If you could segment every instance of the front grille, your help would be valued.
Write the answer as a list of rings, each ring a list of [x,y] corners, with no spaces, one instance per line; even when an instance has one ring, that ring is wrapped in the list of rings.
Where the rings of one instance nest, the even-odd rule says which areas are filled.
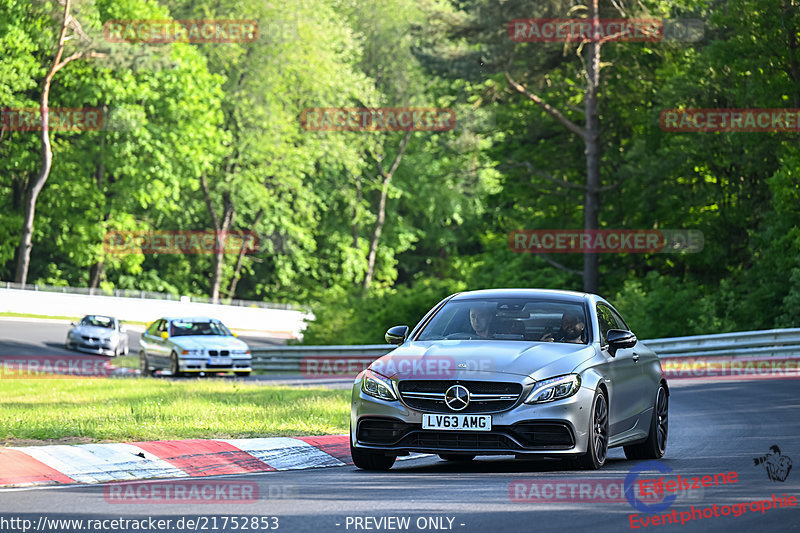
[[[209,356],[217,356],[219,355],[224,356],[228,356],[230,352],[227,350],[217,351],[219,350],[209,350],[208,352]]]
[[[414,409],[427,412],[450,413],[455,412],[446,405],[444,398],[446,390],[456,384],[463,385],[470,393],[470,402],[465,409],[458,411],[460,413],[479,413],[500,412],[511,408],[516,404],[523,389],[522,385],[517,383],[459,380],[406,380],[398,382],[398,389],[405,404]]]
[[[87,336],[83,336],[81,337],[85,340],[88,340],[96,342],[100,342],[100,338]]]
[[[521,448],[505,435],[491,432],[481,433],[470,433],[450,431],[440,431],[424,430],[409,434],[400,444],[404,446],[424,448],[441,449],[486,450],[512,450]]]

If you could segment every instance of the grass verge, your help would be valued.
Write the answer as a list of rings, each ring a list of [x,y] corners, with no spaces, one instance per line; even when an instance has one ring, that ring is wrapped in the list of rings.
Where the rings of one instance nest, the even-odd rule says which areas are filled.
[[[347,433],[349,426],[349,391],[268,386],[225,380],[186,380],[130,379],[35,379],[3,380],[0,390],[0,442],[8,445],[32,440],[45,441],[64,439],[83,442],[155,440],[197,438],[217,438],[318,435]]]

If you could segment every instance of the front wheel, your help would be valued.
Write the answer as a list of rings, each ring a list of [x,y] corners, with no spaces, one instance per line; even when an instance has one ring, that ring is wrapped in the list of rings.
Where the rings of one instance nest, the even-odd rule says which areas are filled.
[[[665,454],[668,432],[668,394],[663,384],[660,384],[657,392],[655,404],[649,432],[647,440],[639,444],[624,446],[624,450],[626,458],[631,460],[650,459],[660,459]]]
[[[599,388],[594,397],[591,413],[588,444],[588,451],[575,459],[578,467],[585,470],[594,470],[602,468],[606,462],[608,447],[608,403],[605,395]]]
[[[387,471],[391,469],[397,457],[393,455],[387,455],[377,452],[354,448],[351,441],[350,450],[352,459],[355,466],[362,470],[379,471]]]
[[[251,372],[249,371],[245,371],[241,372],[235,372],[235,375],[238,377],[246,377],[250,376]]]
[[[180,377],[184,374],[180,370],[178,362],[178,357],[176,353],[172,352],[170,360],[170,371],[173,377]]]
[[[150,369],[148,360],[147,359],[146,353],[143,349],[139,354],[140,372],[140,376],[153,376],[155,371]]]

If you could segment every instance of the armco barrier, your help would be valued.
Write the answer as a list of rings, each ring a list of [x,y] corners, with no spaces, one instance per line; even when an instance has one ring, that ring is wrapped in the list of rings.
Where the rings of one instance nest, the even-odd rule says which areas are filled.
[[[800,328],[754,331],[671,338],[644,340],[644,344],[654,351],[663,359],[690,357],[782,357],[787,358],[800,357]],[[348,360],[367,363],[391,351],[394,345],[377,344],[372,345],[296,346],[269,347],[253,349],[253,368],[258,370],[280,372],[300,372],[301,361],[305,358],[337,357]]]

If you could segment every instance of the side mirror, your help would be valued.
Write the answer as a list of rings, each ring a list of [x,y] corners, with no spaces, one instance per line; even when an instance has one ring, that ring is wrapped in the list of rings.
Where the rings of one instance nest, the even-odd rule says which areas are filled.
[[[609,352],[612,356],[616,355],[617,350],[631,348],[635,346],[637,342],[637,338],[631,331],[615,329],[609,329],[606,335],[608,343],[608,348]]]
[[[160,333],[160,337],[164,340],[168,340],[169,336],[169,334],[165,331]]]
[[[403,344],[408,334],[409,330],[408,326],[403,325],[399,326],[395,326],[386,331],[385,340],[388,344],[399,345]]]
[[[77,326],[76,322],[72,321],[70,322],[71,326]]]

